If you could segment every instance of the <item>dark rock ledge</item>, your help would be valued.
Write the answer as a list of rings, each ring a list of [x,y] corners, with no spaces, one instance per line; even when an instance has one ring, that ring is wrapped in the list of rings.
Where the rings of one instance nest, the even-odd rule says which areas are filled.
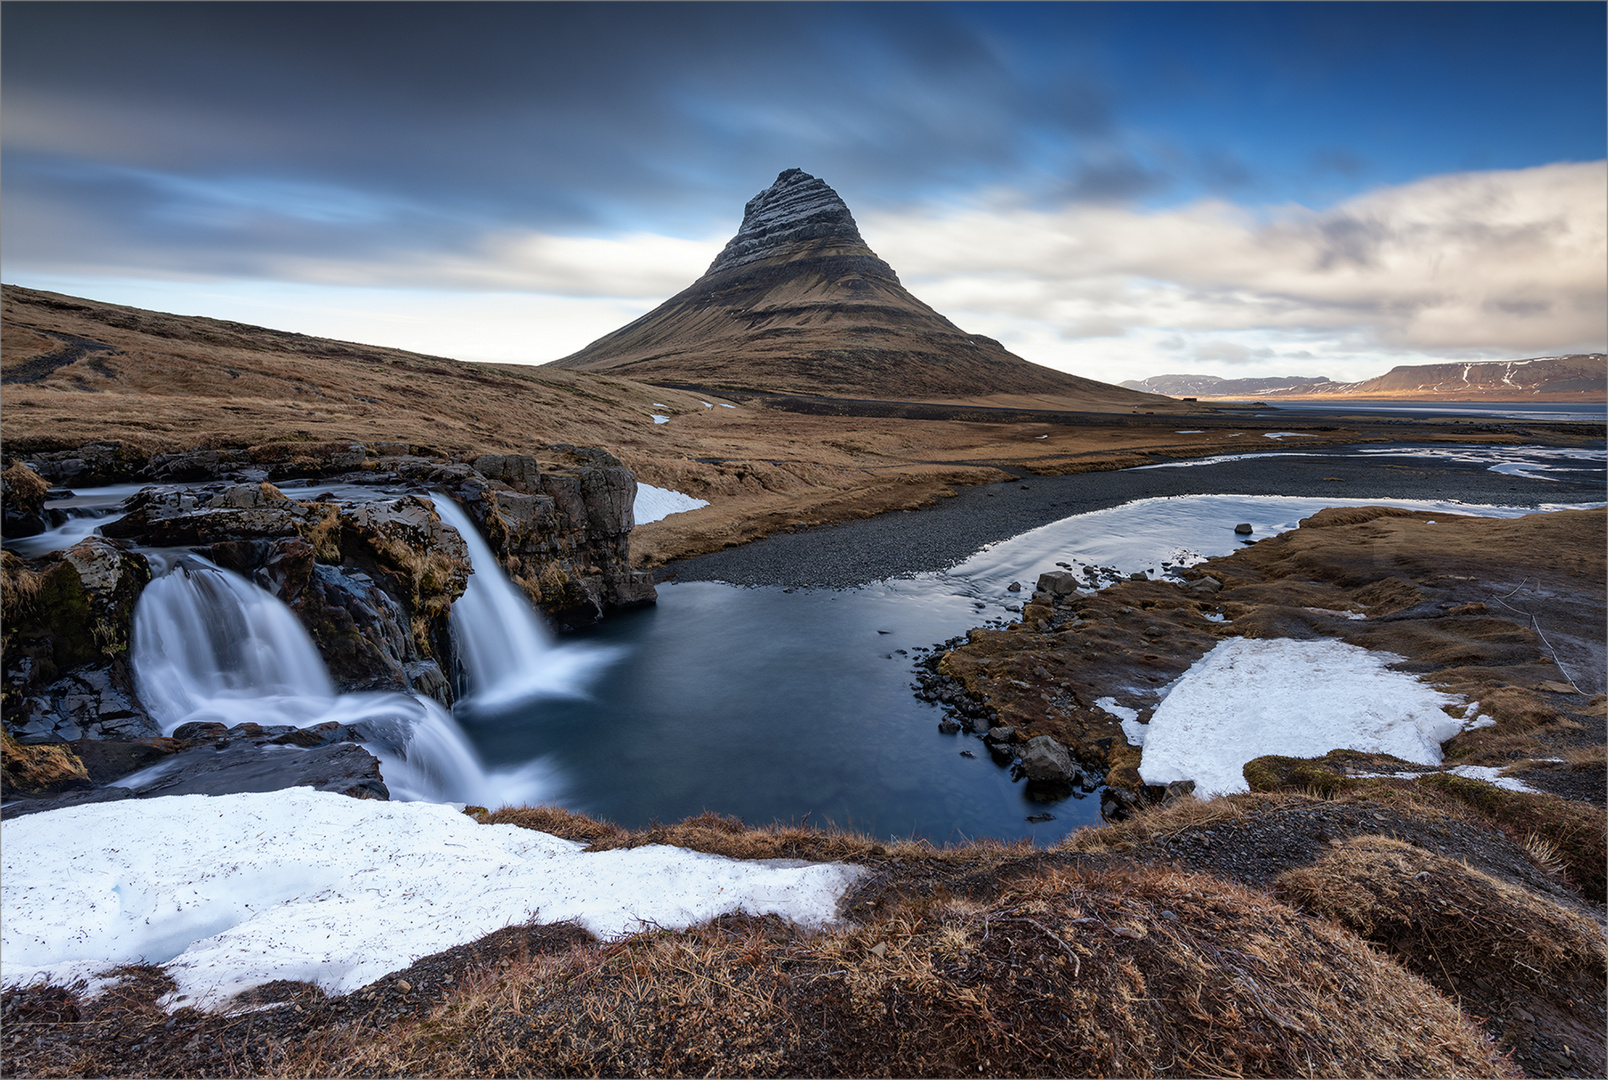
[[[451,706],[456,665],[448,619],[450,605],[466,588],[470,568],[464,542],[421,495],[442,492],[462,503],[512,579],[559,630],[586,626],[612,611],[654,602],[652,576],[630,570],[629,545],[636,480],[607,452],[559,443],[541,455],[487,455],[456,461],[407,444],[295,443],[150,456],[119,443],[107,442],[4,461],[4,506],[7,535],[34,535],[55,524],[43,502],[50,487],[146,481],[192,485],[177,491],[142,490],[94,535],[63,551],[28,560],[3,552],[4,620],[0,691],[9,760],[28,744],[56,744],[64,754],[98,761],[97,769],[48,769],[30,782],[27,768],[7,769],[5,797],[68,793],[108,781],[106,748],[118,747],[131,772],[159,758],[171,759],[170,773],[138,795],[305,786],[387,798],[376,761],[341,731],[316,746],[297,743],[284,732],[190,732],[181,747],[164,738],[135,695],[128,659],[134,607],[153,574],[143,549],[190,551],[249,578],[284,601],[308,629],[340,691],[411,690]],[[417,493],[363,500],[287,498],[272,481],[293,479],[402,488]]]

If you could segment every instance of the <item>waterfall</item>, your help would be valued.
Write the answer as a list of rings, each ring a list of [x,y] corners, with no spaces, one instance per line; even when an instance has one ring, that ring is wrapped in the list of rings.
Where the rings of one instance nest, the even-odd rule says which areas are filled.
[[[166,735],[188,722],[308,727],[330,721],[347,725],[380,761],[382,775],[394,798],[406,800],[530,803],[552,798],[540,765],[509,772],[487,772],[451,715],[436,702],[417,695],[394,692],[338,693],[316,648],[296,616],[277,598],[243,578],[195,556],[183,556],[145,589],[135,609],[131,661],[137,695]]]
[[[620,654],[616,649],[572,643],[558,646],[523,592],[510,581],[469,515],[451,498],[438,494],[433,500],[438,515],[461,534],[468,548],[472,570],[465,594],[452,604],[450,622],[459,660],[467,680],[467,693],[459,702],[467,712],[498,707],[533,697],[581,697],[590,678]]]

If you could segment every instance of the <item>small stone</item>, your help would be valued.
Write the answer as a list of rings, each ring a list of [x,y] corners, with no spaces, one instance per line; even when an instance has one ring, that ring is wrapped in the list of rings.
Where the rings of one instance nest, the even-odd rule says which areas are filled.
[[[1235,526],[1234,530],[1237,535],[1250,535],[1253,531],[1252,525],[1248,523],[1240,523]]]
[[[1021,591],[1022,587],[1020,581],[1012,581],[1007,587],[1007,591],[1013,593]]]
[[[938,725],[939,730],[942,734],[951,735],[958,733],[961,725],[951,718],[945,717]]]
[[[1024,819],[1030,823],[1041,823],[1054,820],[1056,816],[1048,812],[1028,816]]]

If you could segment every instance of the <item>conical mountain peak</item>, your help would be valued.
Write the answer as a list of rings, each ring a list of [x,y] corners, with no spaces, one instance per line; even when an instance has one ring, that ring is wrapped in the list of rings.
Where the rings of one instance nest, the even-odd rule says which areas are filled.
[[[962,330],[906,290],[893,270],[866,245],[846,204],[827,183],[795,167],[747,202],[740,228],[701,277],[643,316],[553,364],[558,367],[612,373],[644,381],[725,389],[928,401],[1026,395],[1122,405],[1155,402],[1153,397],[1042,367],[1012,355],[995,340]]]
[[[786,257],[809,242],[830,241],[864,244],[852,215],[838,193],[823,181],[797,168],[782,171],[773,184],[746,203],[741,227],[706,272],[712,273],[779,256]]]

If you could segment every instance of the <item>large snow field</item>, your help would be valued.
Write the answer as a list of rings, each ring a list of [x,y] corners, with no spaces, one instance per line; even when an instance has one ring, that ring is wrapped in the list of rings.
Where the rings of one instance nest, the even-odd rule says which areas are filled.
[[[0,983],[88,981],[91,991],[105,984],[97,977],[116,964],[163,963],[178,985],[166,1004],[216,1008],[246,989],[278,979],[312,981],[330,993],[348,993],[431,953],[473,941],[508,924],[573,920],[605,939],[651,926],[682,928],[731,912],[778,915],[801,925],[818,926],[833,919],[837,900],[862,872],[846,865],[739,861],[662,845],[586,854],[581,844],[513,826],[479,825],[450,805],[367,801],[297,787],[269,793],[155,798],[85,805],[26,816],[0,825]]]
[[[672,514],[684,512],[708,506],[708,502],[676,491],[639,483],[633,506],[634,523],[641,525],[660,520]]]
[[[1441,706],[1463,706],[1463,700],[1434,690],[1413,676],[1387,667],[1402,658],[1328,639],[1312,640],[1231,638],[1221,642],[1174,683],[1146,725],[1123,723],[1131,741],[1142,741],[1140,777],[1151,785],[1191,779],[1199,798],[1248,790],[1241,770],[1246,762],[1267,754],[1314,758],[1339,748],[1385,753],[1417,764],[1440,765],[1440,744],[1466,728],[1470,722],[1448,715]]]

